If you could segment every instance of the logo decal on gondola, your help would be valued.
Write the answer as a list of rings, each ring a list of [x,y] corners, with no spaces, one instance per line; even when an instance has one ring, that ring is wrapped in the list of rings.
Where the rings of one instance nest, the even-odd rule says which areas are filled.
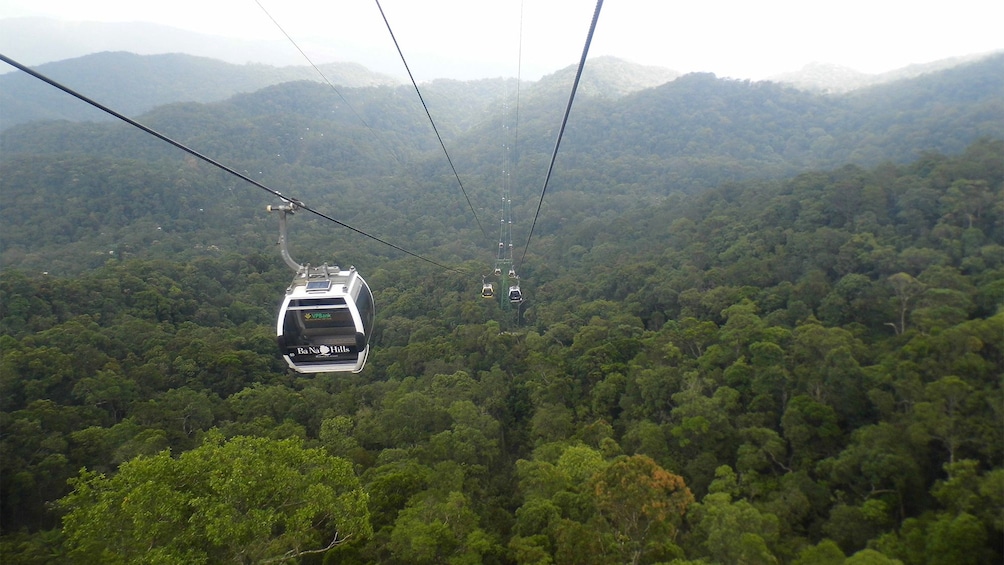
[[[340,345],[317,345],[315,346],[296,346],[296,355],[311,355],[319,357],[324,357],[353,352],[348,346]]]
[[[312,313],[304,313],[304,320],[332,320],[332,315],[328,312],[314,312]]]

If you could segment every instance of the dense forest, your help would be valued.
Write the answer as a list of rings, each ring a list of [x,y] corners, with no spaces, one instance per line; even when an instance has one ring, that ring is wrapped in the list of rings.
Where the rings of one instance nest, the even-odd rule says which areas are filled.
[[[873,168],[885,160],[903,166],[929,151],[955,156],[980,138],[1004,139],[1004,106],[996,93],[1004,90],[1004,54],[944,71],[837,97],[810,94],[776,84],[717,79],[712,75],[687,75],[657,87],[625,94],[623,74],[632,75],[630,66],[599,64],[573,109],[536,232],[542,236],[659,203],[679,193],[690,194],[740,181],[785,179],[807,171],[836,169],[848,164]],[[404,87],[339,88],[341,99],[327,85],[293,81],[211,104],[180,103],[163,106],[139,117],[139,121],[346,222],[420,252],[434,252],[445,261],[465,261],[478,256],[478,248],[458,248],[457,241],[483,247],[480,232],[414,91]],[[171,259],[204,257],[206,247],[238,252],[258,251],[271,243],[275,227],[261,212],[267,198],[249,198],[249,186],[123,123],[53,121],[22,125],[1,132],[4,200],[32,213],[7,215],[0,225],[0,260],[4,266],[69,274],[101,265],[111,251]],[[482,225],[497,217],[502,106],[516,93],[515,80],[437,81],[423,86],[424,96]],[[522,89],[512,185],[514,218],[524,234],[533,215],[571,77],[560,72]],[[393,255],[388,248],[350,234],[338,234],[340,246],[316,234],[331,228],[301,220],[308,228],[293,241],[361,266]]]
[[[794,164],[772,168],[731,179],[699,174],[740,147],[709,157],[649,130],[646,162],[701,160],[683,179],[636,166],[637,151],[609,148],[603,173],[589,174],[586,138],[601,142],[603,99],[585,108],[522,273],[528,301],[513,308],[479,297],[484,266],[465,204],[436,158],[417,158],[437,148],[417,115],[382,127],[375,118],[407,114],[415,106],[394,89],[373,88],[360,111],[370,127],[360,128],[349,115],[315,119],[315,86],[295,82],[216,105],[179,104],[158,108],[148,118],[226,161],[322,202],[337,201],[340,215],[456,267],[445,269],[298,214],[291,228],[295,256],[332,254],[340,263],[359,265],[379,305],[371,359],[361,374],[301,375],[287,370],[274,341],[276,308],[290,277],[275,248],[275,220],[231,178],[108,124],[41,123],[4,132],[2,188],[6,198],[0,281],[0,554],[4,563],[771,564],[982,564],[1004,560],[1004,139],[985,136],[952,153],[941,146],[907,161],[880,142],[858,146],[874,164],[845,164],[784,175]],[[693,90],[725,115],[750,94],[772,104],[795,93],[697,75],[637,94],[635,101]],[[462,145],[457,162],[475,163],[481,126],[474,120],[446,137]],[[720,131],[687,131],[691,109],[665,130],[696,143],[720,145]],[[542,159],[532,145],[543,128],[527,132],[526,168]],[[494,189],[470,183],[475,203]],[[489,156],[483,165],[461,173],[489,177]],[[744,132],[771,134],[755,119]],[[846,140],[859,136],[842,120]],[[325,160],[339,150],[338,168]]]

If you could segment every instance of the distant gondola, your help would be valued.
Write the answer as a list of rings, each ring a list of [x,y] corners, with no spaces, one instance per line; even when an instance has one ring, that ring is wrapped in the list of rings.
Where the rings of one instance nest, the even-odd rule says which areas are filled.
[[[517,284],[509,287],[509,299],[511,303],[516,304],[521,303],[523,299],[520,288]]]
[[[493,283],[487,282],[483,284],[481,295],[484,298],[494,298],[494,287]]]

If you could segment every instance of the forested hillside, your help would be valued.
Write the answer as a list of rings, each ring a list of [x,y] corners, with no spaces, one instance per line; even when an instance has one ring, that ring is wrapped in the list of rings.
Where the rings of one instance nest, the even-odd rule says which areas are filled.
[[[140,121],[347,224],[403,246],[421,258],[300,212],[290,220],[291,252],[299,261],[357,266],[372,287],[378,310],[370,360],[362,373],[303,375],[288,370],[274,342],[277,307],[291,276],[279,255],[273,197],[122,123],[32,122],[0,133],[4,222],[0,222],[0,547],[2,563],[687,564],[983,564],[1004,560],[1004,130],[999,58],[845,96],[824,97],[773,85],[688,75],[656,88],[604,96],[617,74],[607,67],[575,106],[539,219],[534,211],[566,96],[557,74],[522,93],[512,193],[517,242],[538,219],[519,274],[526,302],[512,306],[479,297],[497,242],[484,243],[481,225],[497,225],[503,119],[516,81],[434,81],[425,96],[453,161],[449,164],[413,90],[386,86],[346,89],[340,102],[327,85],[293,81],[212,103],[171,103],[144,114]]]
[[[571,216],[614,214],[660,202],[673,193],[694,193],[729,182],[786,178],[806,171],[836,168],[850,163],[869,168],[885,161],[906,165],[928,150],[955,155],[981,137],[1004,138],[1004,107],[997,93],[1004,90],[1004,54],[959,67],[838,97],[815,95],[774,84],[723,80],[710,75],[688,75],[660,86],[625,95],[624,69],[609,61],[595,72],[592,88],[577,99],[549,188],[540,229],[546,234]],[[425,99],[466,191],[462,192],[413,88],[401,86],[339,89],[341,99],[328,85],[305,81],[281,84],[212,104],[178,103],[160,107],[140,117],[141,122],[273,187],[369,232],[400,241],[420,239],[419,251],[430,251],[443,242],[481,240],[471,207],[484,219],[496,217],[503,117],[517,90],[515,80],[469,81],[437,81],[423,86]],[[195,244],[233,250],[249,243],[245,228],[267,201],[244,198],[254,189],[121,122],[32,122],[1,133],[4,200],[32,206],[32,214],[10,215],[0,227],[4,265],[65,272],[102,263],[96,253],[107,254],[123,243],[154,258],[192,252]],[[533,215],[569,85],[557,74],[522,90],[513,180],[514,213],[523,221]],[[468,260],[474,255],[441,249],[452,260]],[[149,243],[169,241],[177,235],[166,255]],[[156,219],[156,226],[133,221],[137,215]],[[364,242],[366,253],[387,253]],[[260,238],[246,248],[260,250]]]
[[[480,281],[396,258],[366,272],[380,308],[373,358],[363,374],[304,377],[284,370],[273,341],[275,304],[289,276],[273,253],[221,254],[184,261],[114,260],[72,278],[6,269],[0,279],[2,326],[2,517],[4,562],[261,562],[298,555],[301,562],[362,563],[811,563],[830,562],[983,563],[1000,561],[1004,496],[1001,376],[1004,367],[1002,142],[987,140],[954,157],[933,153],[905,166],[847,167],[776,181],[729,185],[618,217],[586,219],[544,238],[535,252],[530,301],[521,324],[477,296]]]
[[[179,102],[209,102],[223,100],[240,92],[252,92],[271,85],[297,80],[328,81],[340,87],[356,87],[399,84],[396,79],[372,72],[356,63],[335,63],[320,65],[317,70],[307,65],[296,67],[276,67],[260,64],[235,65],[203,57],[174,53],[158,55],[141,55],[125,52],[103,52],[72,59],[39,65],[37,71],[126,115],[133,116],[144,113],[160,105]],[[0,104],[4,109],[0,122],[0,131],[18,124],[57,119],[76,121],[108,120],[112,118],[20,72],[0,75]]]
[[[323,83],[330,100],[339,98],[341,90],[381,86],[399,87],[412,92],[400,79],[373,72],[359,64],[343,62],[326,64],[277,67],[261,64],[236,65],[212,59],[177,53],[158,55],[141,55],[125,52],[103,52],[72,59],[39,65],[36,70],[61,83],[128,116],[137,116],[163,105],[182,102],[206,103],[224,100],[240,93],[248,93],[279,84],[296,81]],[[13,72],[0,75],[0,105],[5,109],[0,118],[0,131],[16,125],[46,120],[109,121],[114,119],[23,73]],[[583,76],[582,95],[614,98],[665,83],[677,77],[679,73],[665,69],[634,64],[611,57],[600,57],[592,60]],[[429,92],[442,91],[468,99],[480,99],[476,115],[482,115],[484,102],[498,96],[498,89],[485,90],[482,85],[491,85],[499,81],[487,80],[461,81],[442,79],[423,86]],[[539,88],[564,95],[575,69],[570,66],[541,81]],[[457,116],[468,109],[465,105],[450,108],[451,115]]]

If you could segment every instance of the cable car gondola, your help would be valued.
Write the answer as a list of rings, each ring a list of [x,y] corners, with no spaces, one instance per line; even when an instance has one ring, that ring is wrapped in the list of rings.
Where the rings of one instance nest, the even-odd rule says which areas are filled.
[[[290,367],[301,373],[334,372],[350,371],[356,373],[363,369],[369,352],[368,338],[371,334],[374,315],[374,301],[368,285],[354,268],[347,270],[323,266],[319,268],[307,268],[307,272],[298,275],[288,288],[280,310],[277,326],[277,339],[284,358]]]
[[[485,282],[483,278],[483,285],[481,293],[481,297],[490,299],[494,297],[494,287],[493,283],[489,282]]]
[[[338,267],[301,265],[292,260],[287,249],[285,214],[295,212],[296,203],[279,206],[268,206],[268,211],[280,211],[280,247],[283,259],[297,273],[287,289],[278,314],[276,330],[277,342],[283,357],[290,367],[299,373],[340,372],[360,372],[366,363],[375,312],[375,305],[372,294],[366,282],[353,267],[343,270]]]
[[[518,283],[517,285],[510,286],[509,291],[509,299],[511,303],[516,304],[521,303],[523,299]]]

